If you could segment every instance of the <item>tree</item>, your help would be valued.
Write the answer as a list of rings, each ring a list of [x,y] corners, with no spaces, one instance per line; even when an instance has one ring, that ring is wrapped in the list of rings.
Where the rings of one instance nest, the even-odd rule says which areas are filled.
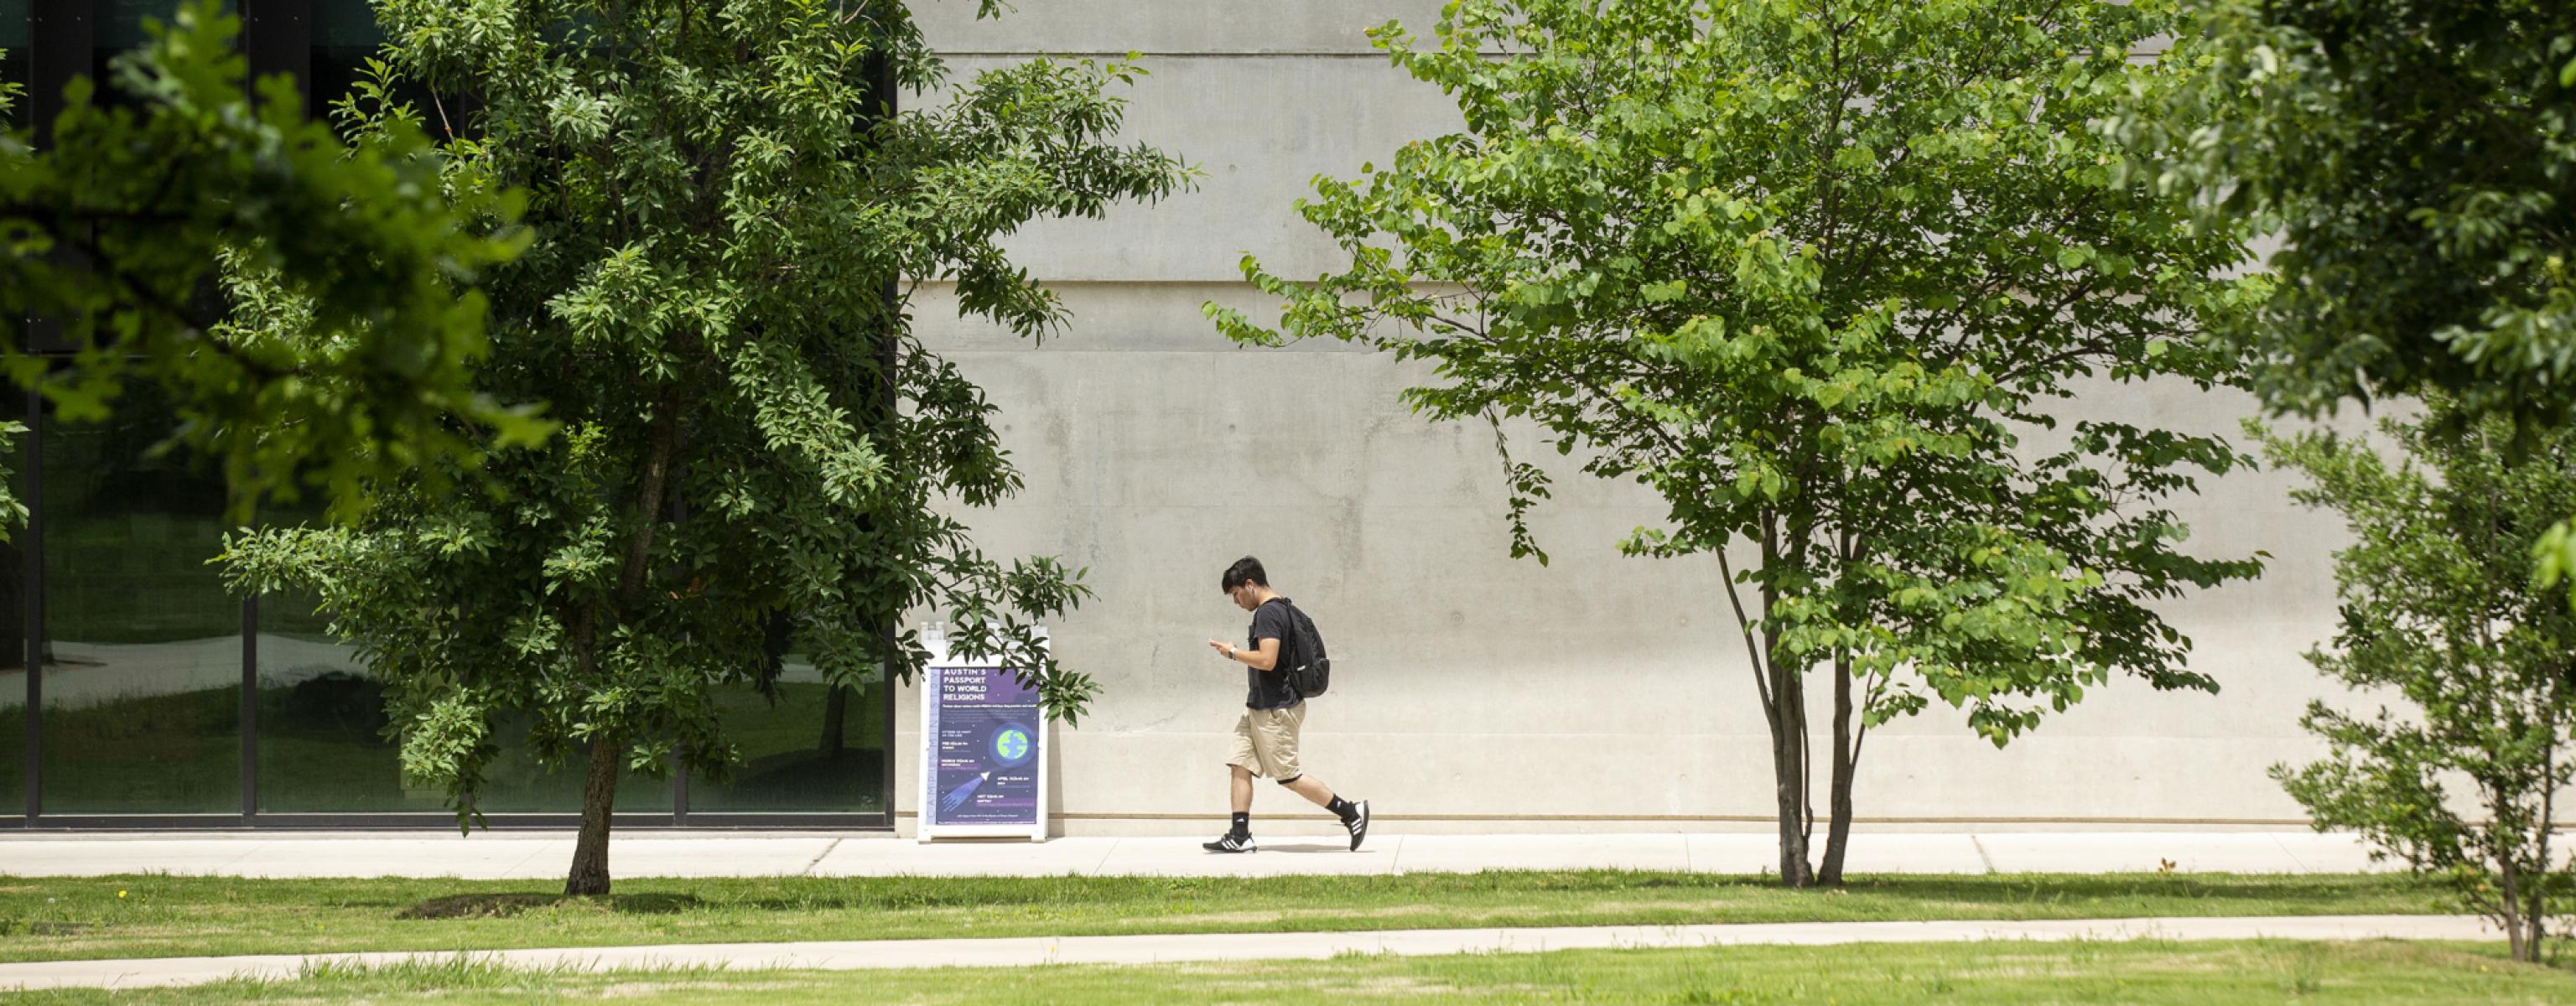
[[[1088,590],[1051,558],[999,562],[981,555],[947,505],[986,506],[1019,488],[981,391],[909,333],[911,284],[950,279],[965,310],[1036,338],[1062,319],[1056,298],[1006,258],[998,240],[1036,217],[1100,214],[1112,202],[1167,194],[1189,173],[1160,151],[1111,145],[1123,106],[1104,91],[1142,72],[1123,62],[1037,60],[980,74],[934,110],[895,110],[896,85],[923,94],[944,77],[901,4],[804,0],[744,0],[717,8],[685,0],[379,0],[387,57],[351,109],[370,130],[431,114],[453,129],[448,170],[527,188],[532,246],[490,280],[495,350],[475,379],[487,395],[548,401],[566,429],[542,449],[493,460],[502,496],[439,494],[403,479],[361,528],[273,529],[233,540],[230,573],[245,588],[305,585],[386,683],[407,774],[447,785],[466,828],[499,720],[525,715],[539,756],[582,764],[586,792],[567,894],[606,893],[610,815],[621,768],[658,775],[677,765],[720,782],[735,756],[712,707],[716,688],[774,684],[773,628],[788,618],[833,687],[908,675],[927,655],[900,619],[924,607],[944,612],[957,648],[1000,656],[1039,689],[1050,715],[1077,718],[1095,687],[1044,650],[1033,622],[1070,610]],[[402,86],[428,89],[424,109],[388,99]]]
[[[2576,5],[2545,0],[2201,0],[2167,61],[2192,75],[2188,86],[2143,93],[2107,125],[2138,154],[2138,176],[2194,198],[2203,216],[2252,222],[2281,242],[2268,264],[2279,280],[2256,310],[2217,332],[2251,349],[2256,389],[2273,409],[2312,417],[2339,404],[2436,392],[2449,395],[2462,422],[2493,414],[2508,420],[2521,441],[2576,421]],[[2545,576],[2576,570],[2576,536],[2562,523],[2539,551]]]
[[[2243,294],[2216,273],[2243,258],[2239,232],[2191,227],[2180,201],[2111,180],[2111,148],[2086,125],[2129,87],[2164,87],[2164,71],[2126,64],[2129,48],[2170,24],[2169,6],[1931,0],[1781,3],[1470,0],[1447,7],[1429,48],[1392,23],[1371,34],[1399,67],[1457,98],[1466,131],[1408,145],[1356,183],[1324,180],[1298,210],[1352,256],[1349,270],[1295,283],[1244,260],[1249,281],[1288,302],[1275,333],[1211,303],[1208,313],[1242,343],[1329,336],[1434,364],[1438,380],[1403,395],[1429,419],[1492,422],[1509,484],[1512,554],[1546,558],[1524,518],[1551,487],[1546,471],[1513,457],[1506,434],[1522,422],[1593,477],[1638,480],[1662,496],[1665,520],[1623,542],[1631,555],[1715,557],[1771,735],[1783,883],[1839,883],[1852,816],[1851,786],[1869,729],[1942,700],[1999,747],[2120,672],[2162,688],[2217,689],[2183,663],[2189,641],[2147,607],[2157,599],[2257,573],[2255,560],[2192,558],[2176,548],[2187,531],[2162,501],[2247,460],[2222,439],[2093,418],[2059,431],[2054,408],[2073,397],[2159,378],[2208,387],[2238,379],[2233,357],[2192,337]],[[1811,867],[1810,673],[1832,688],[1828,835],[1820,867]]]
[[[325,123],[307,120],[291,79],[261,80],[256,104],[245,87],[245,62],[233,47],[240,21],[212,2],[189,2],[168,26],[147,19],[148,44],[112,63],[123,103],[102,103],[88,78],[77,78],[40,144],[27,130],[0,134],[0,366],[18,386],[42,390],[64,423],[101,419],[128,381],[158,382],[176,403],[181,423],[172,440],[220,461],[242,516],[255,501],[321,487],[344,516],[363,507],[357,486],[437,460],[444,470],[471,470],[490,446],[533,442],[549,430],[530,408],[507,406],[468,387],[469,366],[485,351],[484,302],[470,282],[519,250],[515,196],[465,174],[442,174],[443,158],[414,127],[390,126],[347,144]],[[224,325],[224,300],[203,289],[223,261],[298,298],[300,324],[252,332]],[[70,356],[60,367],[37,353],[27,318],[49,319]],[[0,87],[0,109],[22,96],[12,83]],[[0,508],[24,513],[0,488]],[[0,437],[24,432],[17,424],[0,424]]]
[[[2317,433],[2284,436],[2252,427],[2274,464],[2303,471],[2311,485],[2292,494],[2300,503],[2342,515],[2355,541],[2335,555],[2341,620],[2332,645],[2306,657],[2320,672],[2358,692],[2400,699],[2368,714],[2312,703],[2302,723],[2329,743],[2326,759],[2300,767],[2274,765],[2272,773],[2308,810],[2317,829],[2354,829],[2419,872],[2448,878],[2469,906],[2503,926],[2514,960],[2537,961],[2553,917],[2566,920],[2576,889],[2576,870],[2552,862],[2551,831],[2559,793],[2576,779],[2576,617],[2529,576],[2528,541],[2576,509],[2576,434],[2554,431],[2510,451],[2511,421],[2465,415],[2463,405],[2437,397],[2423,419],[2383,420],[2378,427],[2404,454],[2392,464],[2363,441]],[[2464,801],[2484,820],[2464,816]]]

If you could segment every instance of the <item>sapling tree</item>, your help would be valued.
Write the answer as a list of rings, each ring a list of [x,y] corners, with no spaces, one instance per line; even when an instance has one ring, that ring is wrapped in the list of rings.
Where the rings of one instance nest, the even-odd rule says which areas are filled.
[[[2316,828],[2356,830],[2373,844],[2373,856],[2396,856],[2417,872],[2450,880],[2468,906],[2502,926],[2514,960],[2537,961],[2550,934],[2566,935],[2576,880],[2551,834],[2562,794],[2576,778],[2576,621],[2556,593],[2533,582],[2528,543],[2576,507],[2576,436],[2561,430],[2515,440],[2510,420],[2462,414],[2463,406],[2437,395],[2425,415],[2378,424],[2398,455],[2387,459],[2367,440],[2316,433],[2281,435],[2254,428],[2271,462],[2307,475],[2294,499],[2343,517],[2354,541],[2335,555],[2340,621],[2333,640],[2307,654],[2318,671],[2358,693],[2359,709],[2312,702],[2302,723],[2329,744],[2326,758],[2304,766],[2276,765],[2271,772],[2309,811]]]

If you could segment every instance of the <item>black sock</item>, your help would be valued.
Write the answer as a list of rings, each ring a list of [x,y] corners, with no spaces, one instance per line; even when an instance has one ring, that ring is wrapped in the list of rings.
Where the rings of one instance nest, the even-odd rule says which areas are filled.
[[[1352,820],[1356,815],[1356,808],[1350,803],[1337,795],[1334,795],[1325,807],[1345,822]]]
[[[1232,813],[1230,834],[1237,837],[1249,837],[1249,813],[1244,813]]]

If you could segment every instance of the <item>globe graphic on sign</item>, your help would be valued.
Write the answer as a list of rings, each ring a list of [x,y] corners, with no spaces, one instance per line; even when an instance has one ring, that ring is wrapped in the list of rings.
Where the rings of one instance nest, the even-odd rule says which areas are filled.
[[[1027,727],[1018,723],[1007,723],[996,728],[990,736],[990,749],[992,761],[996,767],[1005,768],[1015,767],[1027,761],[1034,753],[1034,733]]]

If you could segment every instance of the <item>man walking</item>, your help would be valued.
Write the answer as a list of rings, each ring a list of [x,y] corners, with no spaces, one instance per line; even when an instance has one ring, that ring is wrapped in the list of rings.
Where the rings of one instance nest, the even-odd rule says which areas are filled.
[[[1253,613],[1248,645],[1241,648],[1220,640],[1208,641],[1219,654],[1248,668],[1247,710],[1237,723],[1230,758],[1232,822],[1227,833],[1202,846],[1210,852],[1238,853],[1255,851],[1248,824],[1255,776],[1267,777],[1338,816],[1350,834],[1350,849],[1359,850],[1370,822],[1368,801],[1346,802],[1319,780],[1305,774],[1298,762],[1298,744],[1305,706],[1281,657],[1289,639],[1293,638],[1289,601],[1271,589],[1260,561],[1248,555],[1231,565],[1221,576],[1221,588],[1237,606]]]

